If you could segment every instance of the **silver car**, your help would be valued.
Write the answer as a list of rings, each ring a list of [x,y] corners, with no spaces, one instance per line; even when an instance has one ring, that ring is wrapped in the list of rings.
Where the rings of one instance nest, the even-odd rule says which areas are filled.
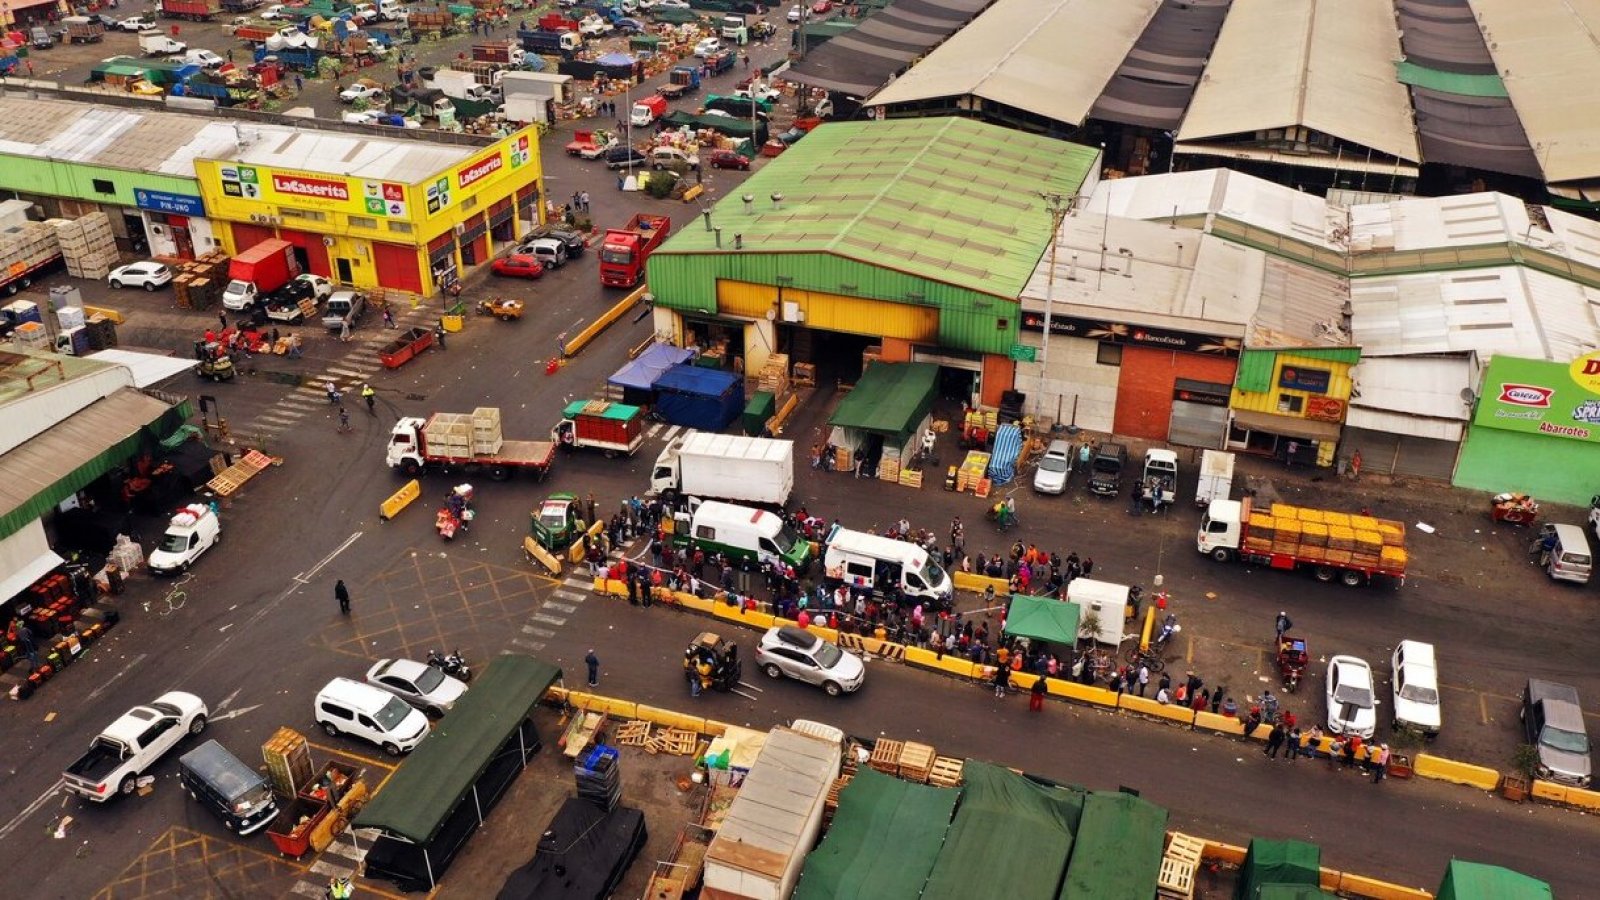
[[[1071,470],[1073,457],[1071,443],[1061,440],[1051,442],[1045,453],[1038,463],[1033,483],[1034,490],[1041,493],[1052,494],[1064,493]]]
[[[771,678],[788,677],[821,686],[831,696],[854,692],[860,688],[864,680],[865,666],[861,659],[797,626],[772,627],[763,635],[756,652],[757,665]]]
[[[367,672],[366,683],[395,695],[432,718],[441,718],[466,691],[466,684],[444,673],[439,669],[417,661],[402,659],[385,659],[377,662]]]

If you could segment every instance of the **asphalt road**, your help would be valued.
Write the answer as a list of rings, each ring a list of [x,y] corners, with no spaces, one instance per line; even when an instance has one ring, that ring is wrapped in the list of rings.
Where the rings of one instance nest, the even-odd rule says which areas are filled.
[[[358,675],[376,657],[458,646],[478,663],[507,648],[553,657],[572,670],[591,645],[605,661],[604,691],[645,701],[689,707],[675,674],[682,643],[705,623],[666,610],[641,611],[594,598],[529,570],[518,549],[532,505],[552,490],[593,491],[607,507],[645,487],[647,467],[671,430],[660,429],[632,461],[584,454],[563,457],[550,482],[481,483],[474,530],[448,545],[431,532],[432,509],[453,479],[430,478],[417,505],[387,525],[376,522],[377,503],[398,485],[380,460],[394,417],[499,404],[509,438],[543,436],[565,400],[591,395],[651,328],[626,318],[555,376],[543,374],[557,333],[592,318],[621,295],[598,288],[592,254],[534,283],[472,282],[468,297],[500,292],[529,300],[529,317],[509,324],[474,318],[448,345],[392,373],[377,367],[374,350],[387,336],[371,322],[346,346],[309,328],[306,358],[254,360],[255,374],[203,391],[218,399],[235,432],[266,435],[268,449],[285,459],[223,505],[227,540],[196,567],[186,608],[163,620],[136,605],[166,587],[135,577],[122,626],[28,702],[0,707],[5,778],[0,783],[0,859],[13,871],[40,873],[38,896],[86,897],[115,880],[107,896],[234,894],[239,883],[288,892],[316,874],[272,861],[265,838],[231,843],[208,813],[180,800],[171,760],[160,765],[155,793],[96,809],[50,790],[59,770],[117,713],[173,687],[199,691],[223,717],[209,732],[245,759],[282,723],[312,734],[311,695],[332,675]],[[1213,565],[1191,550],[1196,513],[1182,508],[1166,518],[1129,518],[1122,503],[1018,494],[1024,525],[1003,540],[983,530],[980,501],[927,487],[921,491],[802,470],[796,499],[818,514],[865,528],[901,516],[943,532],[952,514],[967,520],[969,549],[995,549],[1015,538],[1094,556],[1097,576],[1147,585],[1160,572],[1185,626],[1175,663],[1248,695],[1271,683],[1264,656],[1274,613],[1286,607],[1318,658],[1342,651],[1367,657],[1383,673],[1389,647],[1404,636],[1436,643],[1447,688],[1440,753],[1504,768],[1515,744],[1513,696],[1528,673],[1569,679],[1590,699],[1600,695],[1590,656],[1589,591],[1553,586],[1522,562],[1520,532],[1490,533],[1482,497],[1418,486],[1337,483],[1248,463],[1253,485],[1297,503],[1359,508],[1436,529],[1411,531],[1414,573],[1402,589],[1350,590],[1287,574]],[[863,734],[925,739],[946,754],[977,756],[1097,787],[1131,786],[1172,810],[1175,825],[1241,843],[1254,834],[1300,837],[1323,844],[1326,864],[1432,888],[1450,855],[1509,865],[1548,880],[1565,896],[1588,889],[1578,852],[1596,839],[1592,818],[1425,782],[1361,784],[1350,774],[1267,763],[1246,745],[1062,705],[1029,718],[1019,697],[997,702],[982,689],[874,662],[864,693],[837,703],[798,685],[757,682],[759,701],[724,695],[701,699],[700,712],[756,726],[808,715]],[[86,297],[129,311],[123,343],[183,352],[213,316],[170,308],[170,297],[84,286]],[[552,151],[543,154],[553,197],[587,188],[601,226],[645,209],[686,220],[691,208],[616,192],[609,173]],[[340,436],[318,385],[328,376],[347,386],[371,379],[382,401],[374,418],[352,408],[356,432]],[[834,398],[822,393],[802,407],[788,435],[809,447]],[[1318,672],[1291,702],[1304,719],[1323,716]],[[341,619],[331,596],[336,577],[352,585],[355,614]],[[376,748],[319,735],[319,744],[371,757]],[[708,172],[715,192],[733,189],[740,175]],[[401,323],[432,320],[437,306],[402,312]],[[64,814],[75,819],[59,840],[46,833]]]

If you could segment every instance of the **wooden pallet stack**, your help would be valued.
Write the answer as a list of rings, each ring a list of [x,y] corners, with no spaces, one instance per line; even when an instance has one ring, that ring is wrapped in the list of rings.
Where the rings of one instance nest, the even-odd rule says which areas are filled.
[[[875,743],[867,764],[872,768],[887,775],[895,776],[899,775],[899,766],[900,756],[905,746],[904,742],[880,737]]]
[[[937,757],[933,746],[915,742],[906,742],[902,748],[899,763],[899,774],[902,778],[918,783],[927,783]]]
[[[219,252],[214,251],[200,258],[170,265],[175,271],[173,282],[176,302],[179,308],[203,310],[211,307],[217,303],[228,280],[227,275],[228,258]]]
[[[794,363],[792,367],[791,384],[796,387],[816,387],[816,368],[814,364],[806,363]]]
[[[760,391],[770,392],[776,397],[782,397],[789,389],[790,384],[789,369],[789,358],[787,354],[774,353],[769,356],[766,364],[758,374],[758,387]]]
[[[51,219],[50,223],[54,229],[68,273],[75,277],[100,280],[106,278],[118,259],[118,253],[108,217],[102,212],[95,212],[75,220]]]
[[[962,785],[964,765],[962,760],[950,757],[939,756],[935,758],[929,771],[928,780],[929,784],[940,787],[958,787]]]
[[[880,460],[878,468],[878,476],[881,481],[894,482],[898,481],[901,469],[900,460],[886,456]]]
[[[295,730],[287,727],[280,727],[262,747],[262,752],[275,793],[285,797],[295,797],[301,789],[310,783],[313,777],[313,766],[307,739]]]
[[[1170,900],[1191,900],[1194,896],[1194,877],[1201,861],[1205,844],[1203,840],[1174,831],[1170,836],[1169,843],[1158,873],[1158,897]]]

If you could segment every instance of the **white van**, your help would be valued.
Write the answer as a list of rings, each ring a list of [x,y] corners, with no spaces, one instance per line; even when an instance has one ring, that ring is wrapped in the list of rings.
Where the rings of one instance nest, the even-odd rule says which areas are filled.
[[[1555,543],[1546,560],[1546,571],[1551,579],[1567,581],[1579,584],[1586,584],[1591,576],[1592,560],[1587,536],[1580,527],[1568,524],[1551,524],[1544,526],[1545,533],[1554,533]]]
[[[396,756],[413,750],[429,732],[429,723],[425,714],[398,697],[372,686],[341,677],[335,677],[318,693],[314,703],[316,720],[331,737],[346,734],[366,740],[381,747],[387,755]]]
[[[889,585],[897,586],[903,601],[931,603],[935,609],[948,609],[953,600],[953,585],[948,574],[923,548],[911,543],[835,526],[826,541],[824,563],[826,579],[830,585],[844,584],[853,588],[869,588],[881,596]]]
[[[1393,722],[1395,729],[1408,728],[1421,732],[1428,740],[1438,736],[1442,721],[1434,645],[1418,641],[1401,640],[1392,656]]]
[[[812,548],[782,518],[771,512],[717,501],[703,501],[690,513],[677,513],[674,517],[675,543],[696,547],[709,554],[718,552],[753,566],[784,562],[803,572]]]
[[[186,571],[199,556],[220,541],[221,531],[218,517],[207,504],[194,503],[183,507],[171,519],[158,547],[150,553],[147,563],[152,574],[170,574]]]

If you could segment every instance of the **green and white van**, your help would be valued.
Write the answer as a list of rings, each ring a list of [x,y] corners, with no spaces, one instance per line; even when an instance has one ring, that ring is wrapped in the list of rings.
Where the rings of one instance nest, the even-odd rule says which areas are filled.
[[[690,513],[679,513],[674,516],[674,542],[682,546],[692,547],[708,554],[721,551],[732,559],[754,566],[782,561],[794,567],[797,572],[803,570],[811,553],[810,544],[779,516],[768,511],[716,501],[704,501]]]

